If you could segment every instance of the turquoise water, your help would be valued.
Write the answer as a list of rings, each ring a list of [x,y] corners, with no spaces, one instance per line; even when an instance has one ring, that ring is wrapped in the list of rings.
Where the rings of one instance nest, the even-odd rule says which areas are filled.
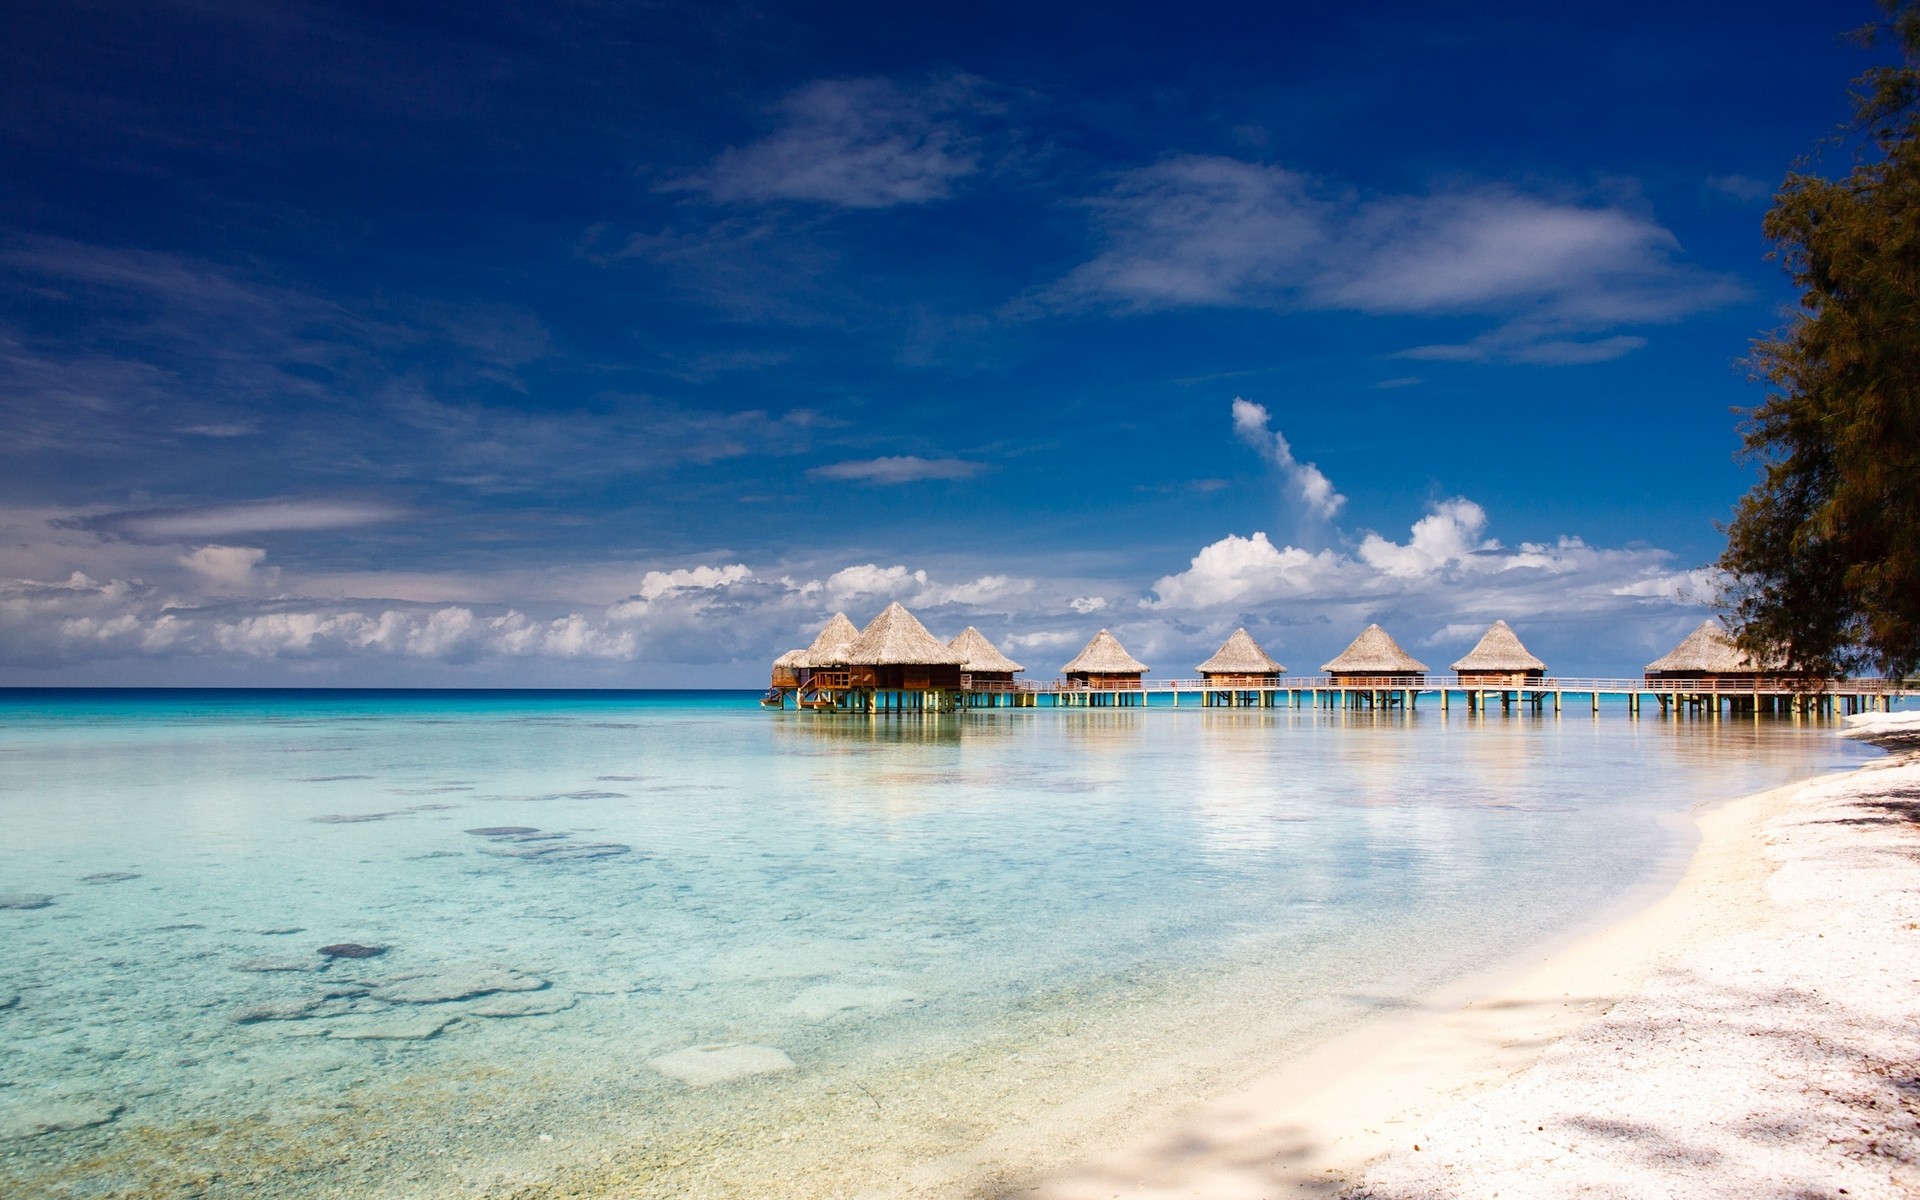
[[[1240,710],[1006,711],[899,719],[763,712],[746,693],[36,693],[0,693],[0,1193],[11,1196],[433,1196],[894,1194],[1030,1129],[1052,1129],[1060,1146],[1094,1144],[1111,1124],[1226,1084],[1241,1073],[1581,924],[1685,860],[1689,807],[1857,762],[1872,753],[1834,740],[1830,727],[1784,721],[1633,722],[1621,714],[1490,718]]]

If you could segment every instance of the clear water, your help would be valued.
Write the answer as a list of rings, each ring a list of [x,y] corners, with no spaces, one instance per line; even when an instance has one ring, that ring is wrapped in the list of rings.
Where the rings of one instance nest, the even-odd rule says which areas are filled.
[[[14,1196],[432,1196],[896,1194],[991,1165],[993,1147],[1043,1127],[1063,1154],[1097,1143],[1104,1128],[1192,1095],[1576,926],[1685,861],[1691,808],[1867,757],[1814,723],[1629,720],[1623,712],[1491,719],[1246,710],[1010,711],[901,719],[762,712],[747,694],[63,693],[0,693],[0,1195]],[[700,1071],[793,1066],[710,1084]],[[323,945],[385,948],[377,957],[327,957]]]

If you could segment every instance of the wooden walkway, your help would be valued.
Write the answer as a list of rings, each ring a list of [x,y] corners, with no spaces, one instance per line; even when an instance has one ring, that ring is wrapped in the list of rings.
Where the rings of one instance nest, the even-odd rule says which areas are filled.
[[[1818,680],[1788,677],[1741,679],[1548,678],[1503,687],[1447,676],[1335,679],[1325,676],[1284,677],[1270,686],[1227,685],[1199,678],[1148,680],[1137,686],[1092,686],[1068,680],[977,683],[964,676],[958,692],[875,692],[846,688],[844,678],[823,675],[797,689],[779,689],[782,708],[790,698],[803,710],[846,713],[929,712],[998,708],[1235,707],[1344,710],[1417,709],[1422,700],[1446,713],[1456,705],[1475,714],[1522,711],[1561,713],[1570,708],[1600,714],[1602,698],[1623,702],[1629,715],[1638,716],[1651,705],[1662,715],[1796,714],[1834,716],[1890,709],[1898,698],[1920,695],[1920,686],[1873,678]]]

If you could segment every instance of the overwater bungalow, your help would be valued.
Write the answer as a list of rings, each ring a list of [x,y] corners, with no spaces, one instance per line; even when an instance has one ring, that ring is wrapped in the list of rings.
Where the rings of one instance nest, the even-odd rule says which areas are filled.
[[[1062,668],[1062,672],[1071,683],[1081,688],[1104,691],[1140,690],[1144,676],[1151,668],[1132,657],[1108,630],[1102,628],[1087,644],[1082,651]]]
[[[1468,654],[1450,665],[1464,687],[1482,689],[1522,688],[1539,683],[1545,676],[1546,664],[1527,650],[1511,627],[1503,620],[1497,620]]]
[[[792,690],[799,686],[805,662],[806,652],[805,648],[795,648],[784,653],[772,662],[770,690],[777,692],[783,690]]]
[[[801,708],[824,708],[833,705],[832,689],[845,689],[846,652],[860,632],[843,612],[836,612],[808,647],[786,652],[773,662],[771,686],[761,702],[768,707],[782,707],[790,692]]]
[[[948,647],[966,656],[961,668],[968,690],[988,690],[998,686],[1003,688],[1012,686],[1014,674],[1025,671],[1024,666],[1008,658],[975,627],[969,626],[948,643]]]
[[[1371,624],[1338,656],[1321,667],[1336,686],[1353,689],[1398,689],[1417,688],[1423,684],[1427,666],[1411,656],[1378,624]]]
[[[1717,620],[1709,618],[1668,654],[1646,665],[1645,678],[1650,681],[1682,680],[1709,683],[1724,681],[1753,681],[1759,677],[1783,672],[1785,664],[1779,661],[1760,663],[1736,644]]]
[[[847,686],[864,700],[870,710],[878,699],[882,708],[948,708],[961,689],[961,674],[968,655],[939,641],[902,605],[894,601],[875,617],[844,652],[848,675]]]
[[[1270,688],[1278,685],[1278,676],[1286,672],[1287,668],[1269,656],[1244,628],[1239,628],[1229,637],[1212,657],[1196,667],[1196,671],[1212,686],[1251,689]]]
[[[802,651],[796,667],[814,670],[844,668],[848,662],[846,651],[860,637],[860,631],[843,612],[836,612],[809,646]]]

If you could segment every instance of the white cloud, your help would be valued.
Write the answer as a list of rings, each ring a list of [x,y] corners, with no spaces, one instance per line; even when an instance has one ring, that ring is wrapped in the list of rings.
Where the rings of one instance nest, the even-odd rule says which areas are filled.
[[[219,544],[160,547],[88,531],[69,517],[35,512],[43,541],[8,562],[75,565],[34,578],[0,580],[0,671],[21,682],[62,677],[34,672],[92,670],[96,679],[174,680],[213,670],[256,679],[273,670],[380,680],[647,680],[657,664],[688,664],[678,681],[749,683],[776,653],[808,641],[835,608],[863,622],[895,598],[916,610],[939,637],[976,623],[1009,652],[1069,653],[1087,641],[1095,615],[1144,660],[1170,662],[1210,652],[1235,624],[1249,624],[1281,656],[1312,658],[1322,640],[1342,642],[1369,620],[1384,620],[1407,643],[1447,647],[1497,616],[1559,634],[1573,656],[1662,649],[1698,619],[1718,580],[1711,572],[1684,570],[1660,549],[1595,547],[1573,536],[1506,547],[1490,536],[1490,516],[1469,499],[1438,502],[1397,540],[1367,531],[1337,535],[1345,548],[1314,550],[1274,543],[1264,532],[1229,535],[1199,549],[1184,570],[1159,578],[1145,594],[1127,579],[1073,577],[1051,562],[1035,576],[1006,570],[977,575],[874,562],[767,573],[726,557],[643,568],[604,563],[544,579],[502,577],[490,590],[461,577],[409,576],[391,589],[377,572],[357,577],[366,589],[317,594],[289,569],[276,579],[257,548]],[[0,533],[30,543],[37,525],[20,511],[0,511]]]
[[[753,572],[744,564],[733,564],[721,567],[700,566],[663,571],[647,571],[636,594],[639,599],[649,601],[676,592],[721,588],[753,578]]]
[[[217,545],[207,545],[181,557],[180,563],[198,575],[209,584],[218,588],[248,590],[263,584],[270,586],[279,572],[271,568],[264,572],[255,572],[267,553],[263,549]]]
[[[1235,433],[1242,441],[1283,472],[1295,494],[1315,516],[1325,519],[1334,517],[1346,502],[1346,498],[1337,492],[1328,478],[1314,463],[1302,463],[1296,460],[1284,435],[1270,427],[1270,414],[1264,406],[1236,397],[1232,403],[1232,416]]]
[[[704,169],[668,184],[668,188],[699,190],[722,202],[793,200],[854,208],[879,208],[936,201],[950,196],[956,182],[979,169],[982,151],[968,119],[991,107],[982,100],[978,81],[952,76],[914,89],[876,78],[816,81],[790,94],[780,102],[778,128],[760,140],[723,151]]]
[[[807,472],[811,478],[881,484],[898,484],[928,480],[954,480],[970,478],[984,470],[984,464],[957,459],[929,459],[908,455],[842,462],[812,469]]]
[[[1492,186],[1445,189],[1419,195],[1363,196],[1283,168],[1226,158],[1180,156],[1124,174],[1107,195],[1089,202],[1104,243],[1099,253],[1033,298],[1040,308],[1116,307],[1126,312],[1197,306],[1292,308],[1419,316],[1485,315],[1503,322],[1496,335],[1458,347],[1422,346],[1411,356],[1556,364],[1600,361],[1638,348],[1633,339],[1580,337],[1630,324],[1672,321],[1741,297],[1741,285],[1686,264],[1673,233],[1641,211]]]
[[[1484,509],[1463,497],[1436,504],[1431,514],[1415,523],[1405,544],[1391,542],[1374,533],[1368,532],[1359,549],[1359,558],[1383,574],[1394,578],[1413,579],[1429,576],[1442,569],[1462,562],[1475,553],[1498,549],[1498,542],[1480,540],[1488,521]]]
[[[1237,305],[1288,290],[1311,272],[1327,236],[1332,202],[1314,198],[1308,178],[1295,172],[1217,157],[1183,156],[1124,174],[1107,196],[1088,202],[1109,243],[1104,251],[1069,274],[1047,294],[1050,300],[1069,306],[1094,299],[1137,310],[1199,305]]]
[[[1285,596],[1299,596],[1311,593],[1342,574],[1344,563],[1331,551],[1312,553],[1295,547],[1275,548],[1265,532],[1255,532],[1249,539],[1232,534],[1199,550],[1185,572],[1160,578],[1152,587],[1156,600],[1143,602],[1146,607],[1162,609],[1202,609],[1232,604],[1262,602]]]
[[[928,577],[924,570],[910,571],[904,566],[881,567],[871,563],[848,567],[834,573],[825,580],[825,589],[830,602],[839,605],[849,601],[871,597],[895,598],[916,592],[927,584]]]
[[[1217,639],[1236,623],[1266,623],[1278,628],[1311,628],[1329,655],[1369,621],[1380,620],[1411,644],[1466,650],[1493,619],[1502,618],[1563,637],[1562,646],[1593,661],[1626,646],[1630,655],[1683,630],[1711,602],[1717,580],[1712,571],[1676,571],[1667,551],[1651,548],[1598,548],[1572,536],[1505,549],[1487,534],[1487,513],[1471,500],[1456,498],[1435,504],[1398,542],[1367,531],[1350,552],[1274,546],[1265,534],[1229,535],[1199,550],[1185,571],[1158,579],[1141,609],[1182,626],[1201,625]],[[1605,670],[1637,670],[1633,663],[1616,663]]]
[[[406,510],[390,504],[364,501],[317,499],[286,499],[181,508],[142,510],[101,515],[85,521],[90,528],[148,538],[165,539],[192,539],[229,536],[242,533],[321,531],[352,528],[390,521],[405,515]]]
[[[914,603],[934,607],[951,604],[978,607],[1001,604],[1009,600],[1033,592],[1035,585],[1032,580],[1004,575],[986,575],[971,581],[954,585],[929,585],[916,595]]]

